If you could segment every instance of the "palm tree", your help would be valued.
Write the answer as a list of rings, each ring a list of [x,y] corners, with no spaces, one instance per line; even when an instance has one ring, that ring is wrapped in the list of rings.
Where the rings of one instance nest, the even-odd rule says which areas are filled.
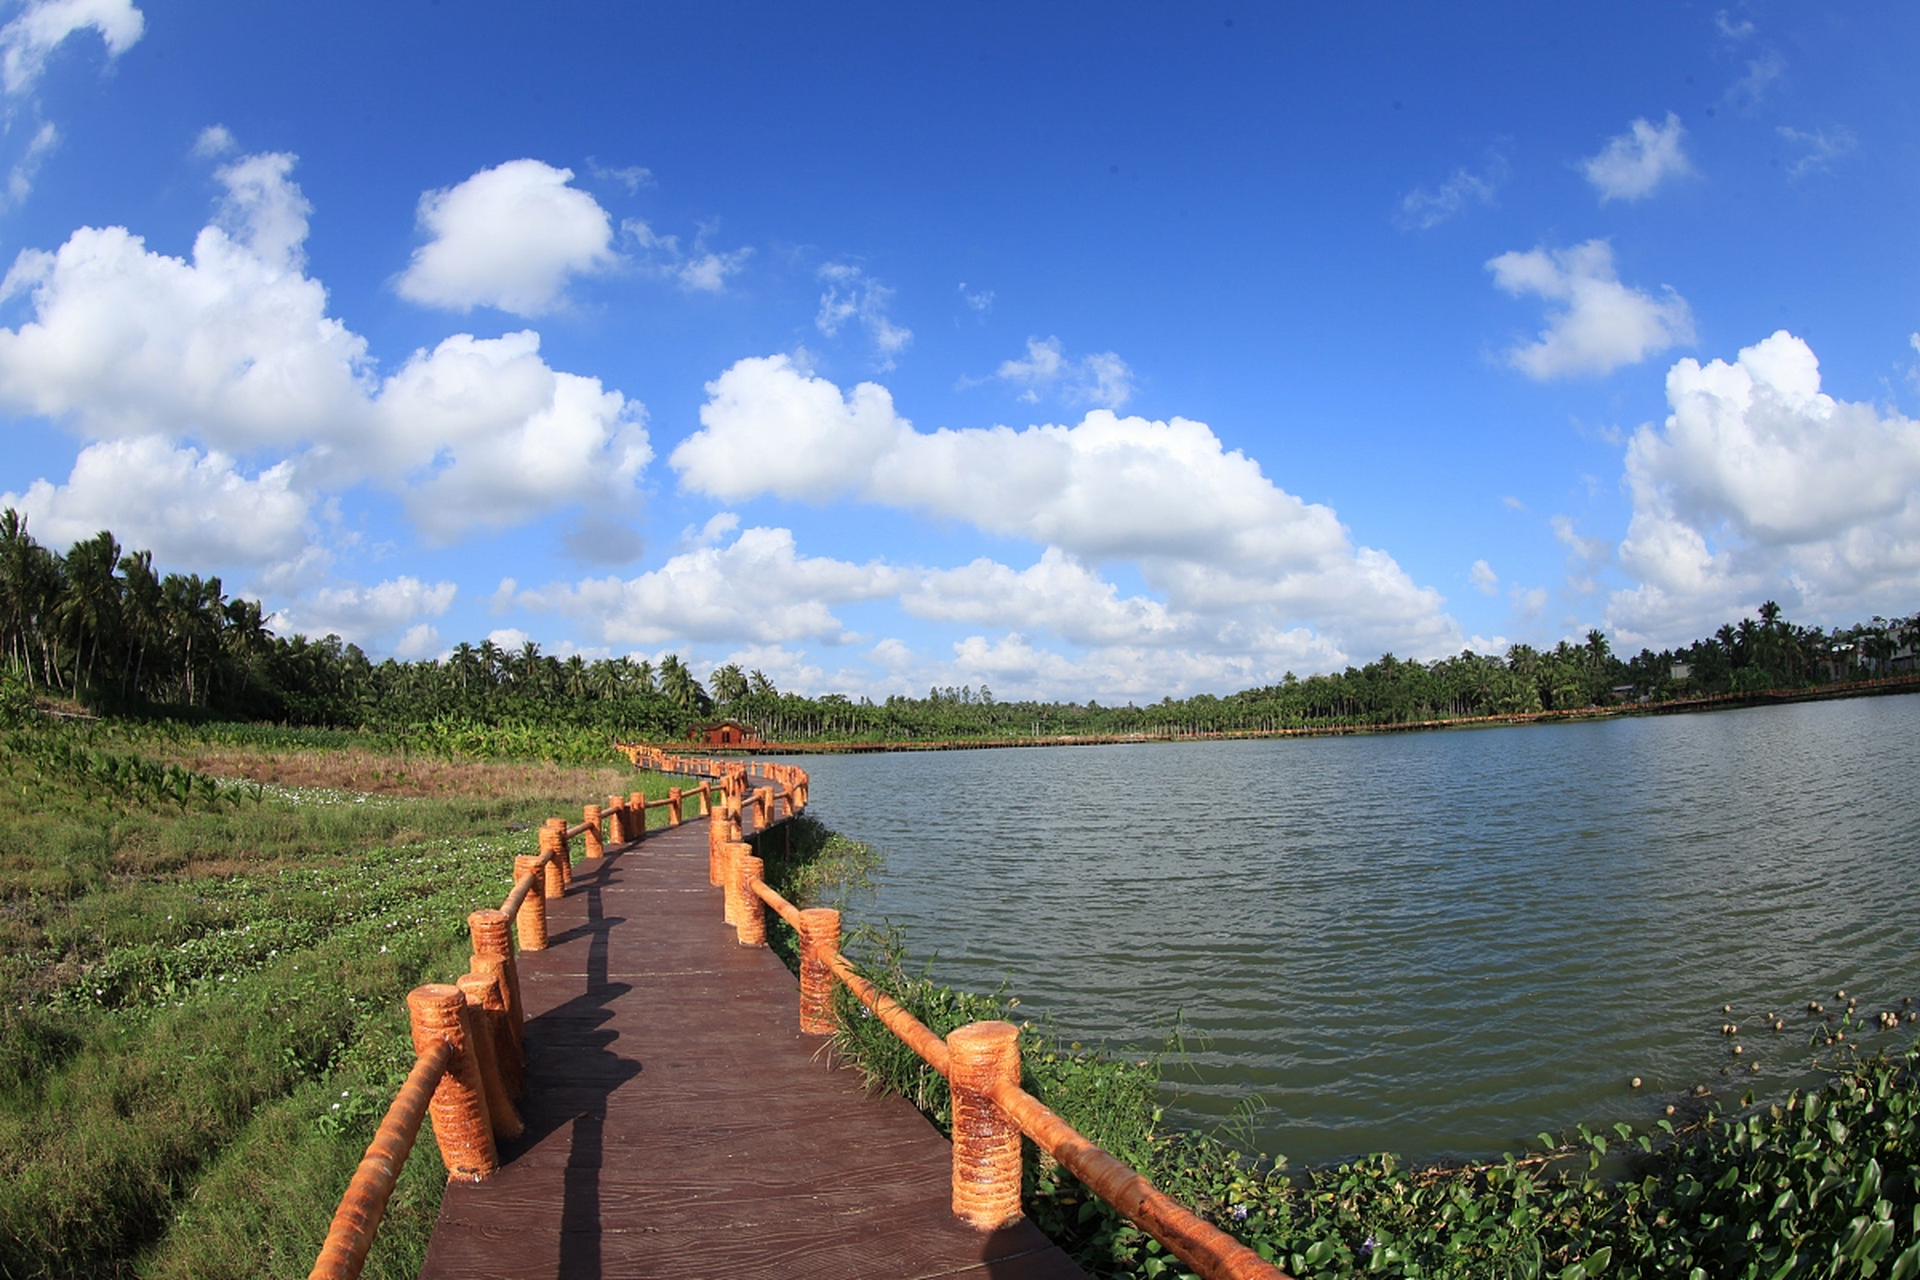
[[[123,557],[119,565],[123,576],[122,603],[123,632],[128,646],[122,673],[122,697],[144,696],[146,657],[151,648],[165,644],[167,632],[161,584],[153,569],[151,551],[139,551]]]
[[[174,642],[181,665],[184,696],[188,706],[200,704],[206,692],[205,682],[197,679],[198,670],[218,650],[223,598],[220,578],[216,577],[203,580],[196,574],[182,575],[170,572],[161,584],[169,637]]]
[[[222,642],[230,668],[237,668],[240,679],[235,697],[244,698],[257,662],[271,649],[273,636],[265,624],[262,604],[258,601],[236,598],[225,605],[222,611],[225,623],[222,635]]]
[[[468,688],[469,680],[477,674],[477,670],[482,664],[480,653],[470,643],[462,641],[455,646],[449,655],[447,666],[459,689],[463,692]]]
[[[478,656],[482,667],[490,683],[497,688],[507,676],[508,656],[490,637],[483,641],[478,650]]]
[[[1757,665],[1759,658],[1759,629],[1753,618],[1743,618],[1735,629],[1736,641],[1736,650],[1740,657],[1739,666]]]
[[[74,691],[92,687],[94,671],[102,645],[116,640],[121,620],[121,580],[115,576],[121,549],[110,532],[102,530],[92,538],[76,543],[65,558],[67,589],[59,610],[64,631],[71,637]]]
[[[665,695],[685,712],[691,715],[702,715],[711,710],[711,702],[702,686],[676,655],[671,654],[662,659],[660,666],[660,686]]]
[[[715,670],[708,679],[708,686],[716,703],[730,704],[745,698],[749,690],[748,678],[737,663],[728,663]]]
[[[46,575],[43,563],[49,555],[28,533],[26,518],[13,508],[6,508],[0,515],[0,647],[4,647],[6,658],[31,672],[30,653],[43,619],[39,615],[41,584]]]

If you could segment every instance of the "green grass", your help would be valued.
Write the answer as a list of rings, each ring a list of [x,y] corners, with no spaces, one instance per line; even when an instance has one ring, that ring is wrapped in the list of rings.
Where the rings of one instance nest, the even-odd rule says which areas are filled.
[[[487,766],[445,777],[480,794],[408,797],[265,785],[237,801],[98,792],[97,758],[127,745],[101,743],[117,730],[91,727],[70,734],[83,752],[35,745],[0,756],[0,1277],[306,1276],[341,1192],[412,1061],[403,996],[422,981],[449,981],[467,966],[466,912],[505,896],[513,854],[532,851],[532,827],[551,814],[578,815],[583,776]],[[405,1170],[366,1271],[371,1277],[416,1275],[445,1181],[429,1126]],[[276,742],[314,769],[338,760],[341,748]],[[622,787],[664,796],[669,779],[622,772]],[[547,782],[565,784],[567,795],[540,795]]]
[[[277,1178],[289,1172],[299,1197],[354,1163],[411,1060],[401,1007],[405,992],[422,981],[449,979],[465,968],[464,913],[500,893],[507,858],[525,842],[500,837],[416,846],[294,876],[296,887],[244,876],[207,886],[179,943],[127,921],[71,979],[0,1021],[8,1051],[0,1084],[0,1272],[12,1277],[142,1275],[141,1253],[154,1246],[204,1275],[219,1266],[236,1275],[305,1274],[343,1182],[308,1206],[278,1205],[273,1212],[301,1228],[292,1238],[264,1233],[247,1203],[216,1194],[223,1165],[276,1202],[288,1199]],[[246,1257],[221,1257],[196,1239],[207,1232],[245,1244]],[[263,1245],[290,1260],[269,1268],[253,1255]],[[280,1153],[265,1164],[238,1154],[263,1145]],[[342,1124],[330,1102],[344,1092],[354,1107]],[[173,885],[153,906],[187,904]]]

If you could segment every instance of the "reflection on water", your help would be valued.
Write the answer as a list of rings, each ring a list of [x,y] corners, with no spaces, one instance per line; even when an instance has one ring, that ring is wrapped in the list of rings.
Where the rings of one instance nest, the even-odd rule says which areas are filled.
[[[1738,1080],[1766,1085],[1807,1057],[1805,1001],[1843,986],[1875,1010],[1920,993],[1920,963],[1910,899],[1920,879],[1920,697],[1903,696],[1707,714],[1396,736],[806,758],[818,817],[887,853],[885,885],[854,914],[904,924],[910,949],[955,986],[1008,989],[1076,1039],[1154,1046],[1180,1021],[1206,1038],[1186,1068],[1171,1068],[1174,1118],[1211,1125],[1257,1094],[1261,1146],[1305,1164],[1382,1148],[1413,1156],[1497,1154],[1543,1129],[1646,1115],[1678,1089],[1731,1083],[1721,1005],[1750,1019]],[[1790,1015],[1785,1034],[1755,1029],[1768,1010]]]

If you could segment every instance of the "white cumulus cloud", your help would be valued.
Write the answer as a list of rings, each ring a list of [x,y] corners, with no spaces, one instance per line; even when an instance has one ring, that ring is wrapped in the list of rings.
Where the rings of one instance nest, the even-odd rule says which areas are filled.
[[[448,580],[429,584],[411,576],[405,575],[370,586],[356,584],[320,589],[282,611],[276,629],[287,635],[296,631],[313,637],[333,633],[348,641],[368,645],[404,629],[412,647],[430,647],[437,635],[430,626],[422,631],[419,620],[445,615],[457,595],[457,586]]]
[[[926,660],[902,673],[912,689],[969,683],[990,686],[999,700],[1057,698],[1152,701],[1163,697],[1252,687],[1278,681],[1286,670],[1301,673],[1338,669],[1350,659],[1342,651],[1304,628],[1267,638],[1267,643],[1232,652],[1156,645],[1113,645],[1071,654],[1058,651],[1019,631],[996,637],[973,634],[953,644],[951,658],[939,661]]]
[[[216,159],[232,152],[238,148],[237,138],[226,126],[217,123],[204,127],[197,136],[190,153],[197,158]]]
[[[288,468],[290,488],[309,494],[371,481],[400,494],[421,531],[447,541],[474,527],[502,527],[563,507],[624,494],[650,458],[642,408],[594,379],[553,369],[539,356],[539,337],[530,331],[489,339],[455,334],[381,379],[363,339],[327,313],[325,286],[304,273],[309,205],[290,177],[293,157],[271,153],[241,157],[217,173],[226,194],[187,260],[154,252],[124,227],[80,228],[57,251],[23,251],[0,286],[0,296],[30,295],[32,317],[14,329],[0,328],[0,410],[45,416],[91,439],[123,441],[152,437],[194,442],[227,458],[269,455]]]
[[[876,383],[860,383],[848,396],[826,379],[804,375],[787,355],[744,358],[706,386],[707,398],[700,411],[701,429],[678,445],[669,459],[686,485],[727,502],[767,493],[789,499],[825,501],[862,485],[880,459],[898,447],[898,438],[912,426],[895,415],[891,394]],[[743,444],[754,452],[737,452]]]
[[[14,330],[0,329],[0,401],[13,409],[68,421],[84,435],[102,437],[188,432],[218,448],[238,452],[268,444],[290,444],[352,417],[364,398],[365,342],[325,314],[325,289],[288,261],[289,237],[304,205],[295,188],[268,199],[258,181],[277,169],[283,181],[290,158],[268,154],[221,171],[229,192],[217,222],[198,233],[191,261],[147,251],[143,240],[121,227],[77,229],[57,251],[24,250],[0,285],[0,297],[31,293],[34,317]]]
[[[37,479],[25,492],[0,494],[0,507],[13,507],[28,515],[37,534],[54,546],[65,545],[109,528],[129,547],[152,550],[162,562],[190,565],[234,565],[263,570],[297,564],[308,549],[309,499],[292,485],[291,468],[284,463],[250,477],[227,455],[177,447],[163,438],[146,436],[94,443],[81,451],[65,485]]]
[[[1516,346],[1507,352],[1508,363],[1539,380],[1583,374],[1602,374],[1694,339],[1691,313],[1684,299],[1668,287],[1660,298],[1619,282],[1608,241],[1597,238],[1566,249],[1510,251],[1487,262],[1499,288],[1515,297],[1534,293],[1551,304],[1545,329],[1534,343]]]
[[[110,60],[128,51],[144,34],[144,15],[127,0],[33,0],[0,31],[0,83],[12,97],[31,93],[44,71],[49,56],[71,36],[88,30],[100,36]]]
[[[1092,645],[1167,643],[1193,635],[1193,619],[1175,617],[1163,604],[1143,597],[1122,598],[1116,587],[1057,548],[1048,548],[1035,565],[1021,571],[984,557],[956,569],[924,572],[902,596],[902,604],[909,612],[928,619],[1049,632],[1074,643]]]
[[[1618,558],[1640,585],[1612,596],[1610,618],[1624,632],[1673,641],[1773,596],[1813,617],[1838,619],[1851,610],[1883,611],[1920,590],[1920,423],[1869,404],[1837,400],[1822,391],[1817,357],[1802,339],[1783,330],[1741,351],[1735,362],[1680,360],[1666,378],[1670,414],[1662,427],[1643,426],[1628,446],[1625,474],[1635,509]]]
[[[1613,137],[1599,153],[1582,163],[1583,174],[1599,193],[1602,202],[1616,199],[1636,201],[1650,196],[1666,180],[1693,172],[1682,145],[1685,131],[1676,113],[1669,112],[1658,126],[1641,117],[1632,121],[1627,133]]]
[[[612,218],[589,193],[570,185],[574,172],[531,159],[518,159],[478,172],[455,186],[422,194],[418,210],[419,225],[432,238],[418,249],[396,286],[401,296],[420,304],[462,311],[487,305],[522,316],[542,315],[561,305],[570,278],[604,271],[615,263]]]
[[[1415,585],[1385,551],[1355,546],[1330,507],[1304,502],[1274,485],[1244,453],[1227,449],[1207,425],[1179,418],[1161,422],[1094,409],[1075,425],[946,429],[924,434],[896,412],[889,391],[871,382],[847,392],[779,356],[741,360],[710,384],[699,431],[679,445],[670,459],[684,487],[734,502],[764,493],[819,502],[845,497],[966,523],[992,534],[1027,539],[1086,564],[1132,561],[1171,610],[1232,618],[1245,636],[1310,623],[1361,647],[1388,635],[1390,644],[1444,650],[1458,637],[1435,591]],[[1049,572],[1069,573],[1063,561]]]
[[[774,644],[809,639],[841,644],[854,638],[832,611],[832,605],[893,595],[903,582],[903,573],[878,561],[862,564],[798,554],[791,530],[759,527],[741,530],[729,546],[698,546],[673,557],[659,568],[630,578],[608,577],[517,592],[514,603],[531,610],[559,612],[591,625],[609,645],[657,644],[679,641],[738,641]]]
[[[506,527],[523,521],[529,512],[549,510],[625,491],[652,456],[647,437],[624,398],[592,378],[553,370],[539,355],[539,335],[520,331],[493,340],[455,334],[429,353],[420,352],[383,384],[372,408],[378,429],[371,441],[390,475],[405,477],[407,508],[417,527],[436,541],[452,541],[475,527]]]

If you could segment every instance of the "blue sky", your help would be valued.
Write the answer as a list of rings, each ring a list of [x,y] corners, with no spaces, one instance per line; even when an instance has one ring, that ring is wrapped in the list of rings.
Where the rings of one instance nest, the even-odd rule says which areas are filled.
[[[1912,79],[1920,16],[1910,5],[1504,5],[1425,15],[1401,6],[685,6],[133,4],[132,0],[32,0],[0,10],[0,265],[0,497],[56,547],[100,529],[268,602],[282,631],[338,632],[378,655],[429,656],[490,634],[559,652],[683,654],[699,672],[736,659],[794,690],[880,695],[948,684],[1102,701],[1233,689],[1393,653],[1422,658],[1607,630],[1621,649],[1686,641],[1775,598],[1798,620],[1833,623],[1920,609],[1920,120]]]

